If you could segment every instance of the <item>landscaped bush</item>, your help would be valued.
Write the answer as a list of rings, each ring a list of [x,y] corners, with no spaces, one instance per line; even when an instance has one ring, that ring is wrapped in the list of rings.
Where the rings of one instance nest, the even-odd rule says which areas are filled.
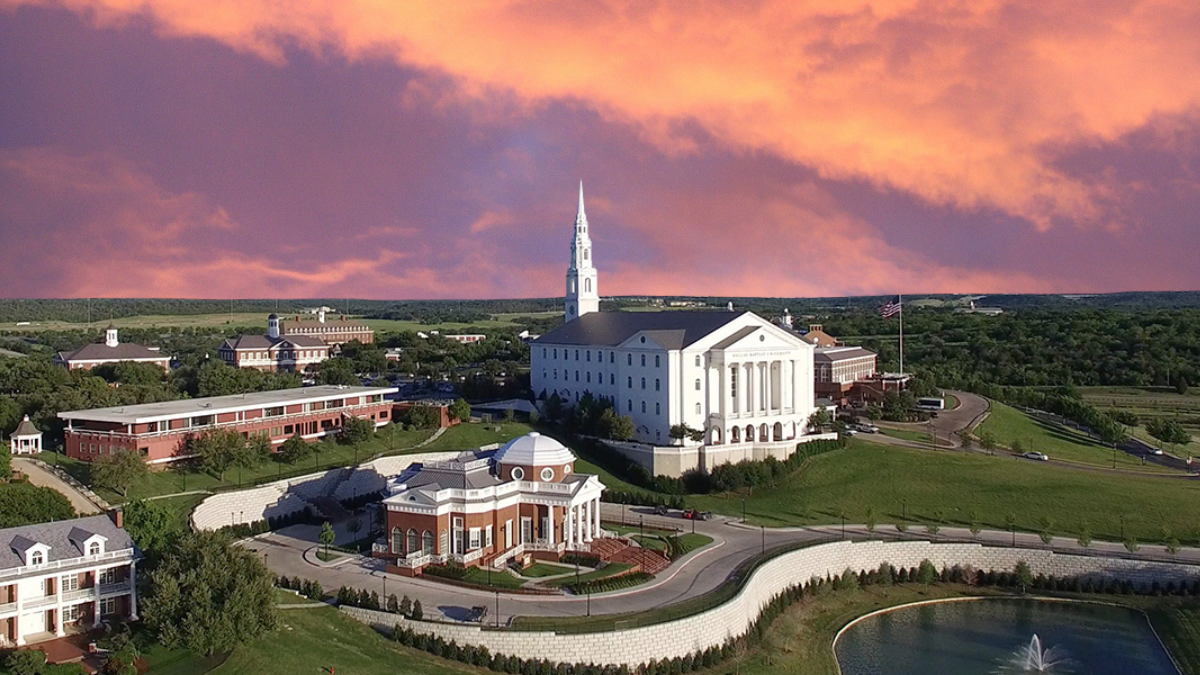
[[[580,553],[568,553],[561,556],[559,562],[568,565],[577,565],[594,568],[599,566],[601,559],[597,556]]]
[[[435,565],[428,565],[421,570],[423,575],[427,575],[456,580],[462,580],[466,578],[468,572],[467,568],[459,566]]]
[[[575,594],[580,595],[590,593],[602,593],[638,585],[652,579],[653,575],[643,572],[634,572],[617,576],[591,580],[563,586]]]

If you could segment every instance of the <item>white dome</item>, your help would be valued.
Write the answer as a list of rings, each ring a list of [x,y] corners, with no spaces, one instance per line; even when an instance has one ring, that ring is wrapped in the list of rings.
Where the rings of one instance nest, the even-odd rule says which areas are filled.
[[[561,465],[573,462],[576,458],[568,449],[556,440],[536,432],[532,432],[509,441],[494,454],[494,460],[498,463],[514,466],[550,466]]]

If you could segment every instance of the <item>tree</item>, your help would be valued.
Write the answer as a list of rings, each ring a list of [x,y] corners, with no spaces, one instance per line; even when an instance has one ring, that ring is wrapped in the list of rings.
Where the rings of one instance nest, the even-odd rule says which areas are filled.
[[[104,662],[101,671],[104,675],[138,675],[137,662],[141,655],[140,649],[132,638],[128,625],[122,624],[118,630],[107,638],[100,641],[100,646],[105,649]]]
[[[449,407],[448,411],[451,418],[461,421],[469,421],[471,410],[470,404],[463,398],[457,398]]]
[[[11,465],[11,458],[9,448],[0,443],[0,481],[9,481],[13,476]]]
[[[807,426],[810,431],[818,432],[831,423],[832,417],[829,411],[824,408],[819,408],[810,415],[807,421]]]
[[[296,464],[311,455],[312,451],[312,446],[297,433],[284,441],[279,450],[279,456],[281,460],[289,464]]]
[[[386,608],[388,612],[394,613],[398,612],[399,608],[399,602],[395,593],[388,596],[386,603]]]
[[[328,553],[328,547],[333,544],[336,538],[336,534],[331,525],[327,520],[322,525],[322,526],[319,536],[320,543],[324,546],[326,555]]]
[[[1021,587],[1023,594],[1026,588],[1032,585],[1033,581],[1033,577],[1031,569],[1026,561],[1022,560],[1016,564],[1014,571],[1017,582]]]
[[[171,649],[181,647],[208,656],[229,650],[241,643],[255,638],[276,627],[276,614],[273,586],[274,576],[251,550],[231,544],[227,536],[217,532],[201,531],[186,535],[149,575],[149,592],[146,598],[143,617],[149,627],[157,633],[160,642]]]
[[[1090,525],[1085,522],[1082,526],[1079,534],[1077,538],[1077,542],[1081,548],[1088,549],[1092,542],[1092,535]]]
[[[936,582],[938,578],[938,574],[934,565],[927,559],[923,559],[919,565],[917,575],[917,581],[924,585],[930,585]]]
[[[874,509],[872,506],[867,506],[865,512],[864,523],[869,533],[870,532],[874,532],[876,527],[876,521]]]
[[[672,425],[669,430],[669,436],[674,440],[681,441],[686,438],[694,442],[701,442],[704,438],[704,434],[703,430],[693,429],[685,423]]]
[[[1053,520],[1047,516],[1043,516],[1040,520],[1041,527],[1039,535],[1044,544],[1049,545],[1052,543],[1053,537]]]
[[[597,432],[601,437],[613,440],[626,441],[634,437],[634,425],[631,417],[618,415],[612,408],[605,408],[600,414],[597,424]]]
[[[1177,555],[1181,549],[1181,545],[1178,539],[1172,537],[1168,539],[1166,545],[1166,549],[1169,554],[1173,556]]]
[[[399,606],[399,612],[406,616],[410,615],[412,608],[412,603],[410,599],[407,595],[404,595],[401,600]]]
[[[1105,415],[1096,419],[1092,426],[1093,430],[1104,444],[1115,446],[1128,440],[1128,433],[1123,424],[1110,416]]]
[[[327,360],[318,365],[318,384],[329,385],[357,386],[362,382],[356,373],[353,361],[342,357],[334,357]]]
[[[1124,545],[1127,551],[1131,553],[1135,553],[1141,548],[1136,538],[1129,537],[1124,541]]]
[[[340,437],[343,442],[356,446],[369,440],[375,434],[375,423],[371,420],[367,418],[353,417],[348,417],[343,421],[343,425],[340,433]]]
[[[140,550],[146,554],[148,559],[147,567],[152,567],[157,561],[174,547],[182,533],[181,529],[177,522],[175,513],[161,501],[134,500],[126,503],[123,507],[123,521],[124,527]]]
[[[11,651],[5,661],[6,668],[14,675],[41,675],[46,672],[46,655],[44,651],[33,649]]]
[[[931,537],[935,537],[941,529],[936,520],[931,520],[926,523],[926,529],[928,533]]]
[[[1187,395],[1189,388],[1189,381],[1183,376],[1179,376],[1176,381],[1176,390],[1178,394],[1183,395]]]
[[[420,600],[418,599],[413,602],[411,613],[411,619],[418,621],[423,620],[423,608]]]
[[[973,510],[968,515],[970,533],[976,538],[982,529],[982,526],[977,512]]]
[[[985,431],[979,434],[979,444],[980,448],[989,454],[994,454],[996,442],[992,434],[987,431]]]
[[[95,484],[120,492],[123,497],[127,497],[129,488],[148,474],[149,470],[145,463],[137,452],[126,450],[119,450],[110,454],[100,456],[92,465],[92,479]]]
[[[199,457],[204,470],[216,476],[223,481],[224,472],[241,461],[245,461],[245,439],[238,432],[231,429],[220,428],[210,430],[190,440],[189,445],[190,452]]]
[[[251,435],[245,444],[245,451],[242,465],[248,468],[256,466],[269,459],[274,454],[274,447],[269,435],[265,433]]]
[[[415,405],[407,409],[404,414],[404,418],[407,423],[419,429],[432,429],[437,428],[440,424],[441,415],[438,408],[426,405]]]
[[[1162,444],[1175,445],[1185,445],[1191,442],[1191,436],[1179,423],[1173,420],[1156,419],[1149,421],[1146,425],[1146,429],[1148,433]]]

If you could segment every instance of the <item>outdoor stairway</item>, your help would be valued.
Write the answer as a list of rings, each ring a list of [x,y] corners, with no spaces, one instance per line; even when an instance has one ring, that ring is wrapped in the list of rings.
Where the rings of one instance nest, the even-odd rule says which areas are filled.
[[[307,501],[315,515],[320,519],[333,523],[342,521],[350,518],[352,514],[346,509],[334,498],[327,496],[320,496],[312,498]]]
[[[633,546],[629,546],[615,555],[610,561],[640,565],[642,571],[654,575],[670,567],[670,560],[661,554],[649,548]]]
[[[590,553],[605,561],[611,560],[613,556],[629,547],[628,543],[621,539],[615,538],[597,538],[588,544]]]

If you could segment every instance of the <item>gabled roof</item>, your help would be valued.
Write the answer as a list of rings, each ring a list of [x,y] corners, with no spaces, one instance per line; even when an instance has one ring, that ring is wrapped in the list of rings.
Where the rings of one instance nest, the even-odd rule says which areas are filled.
[[[832,362],[867,357],[876,357],[875,353],[860,347],[833,347],[829,348],[817,348],[814,352],[814,361],[821,362]]]
[[[537,339],[534,344],[618,346],[641,331],[652,332],[654,339],[668,349],[682,349],[698,341],[725,325],[741,317],[744,313],[720,311],[664,311],[660,312],[598,312],[586,314],[555,329]]]
[[[93,343],[72,352],[59,352],[58,357],[62,362],[77,361],[111,361],[134,360],[168,360],[171,358],[157,350],[142,345],[130,343],[120,343],[113,347],[99,343]]]
[[[106,539],[105,550],[110,551],[134,548],[134,544],[127,532],[117,527],[106,514],[81,518],[17,527],[0,530],[0,569],[8,569],[25,566],[25,553],[32,545],[41,544],[50,547],[46,562],[72,559],[87,555],[82,544],[93,535],[100,535]]]
[[[232,339],[226,339],[220,348],[236,351],[253,349],[257,350],[288,347],[289,345],[301,348],[312,348],[327,347],[326,343],[318,338],[302,335],[283,337],[274,339],[264,335],[243,335]]]

